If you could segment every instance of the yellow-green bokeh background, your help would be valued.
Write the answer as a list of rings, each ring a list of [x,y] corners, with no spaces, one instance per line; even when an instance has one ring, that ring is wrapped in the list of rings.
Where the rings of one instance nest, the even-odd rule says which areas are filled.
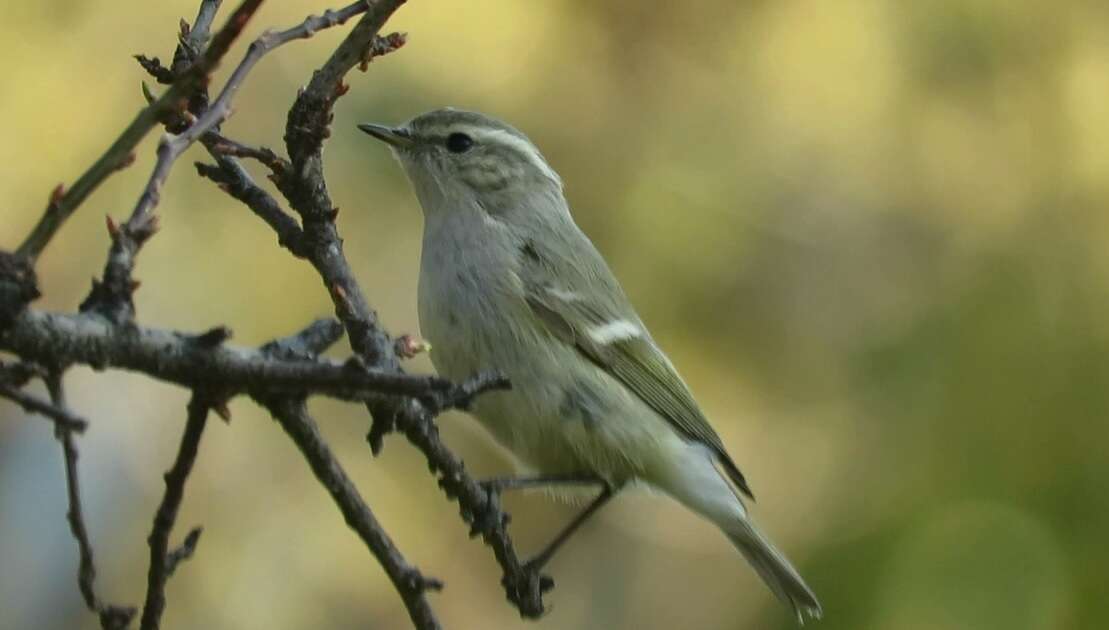
[[[1099,629],[1109,622],[1109,506],[1106,414],[1109,409],[1109,213],[1109,5],[1099,2],[804,0],[659,2],[411,1],[389,26],[411,34],[407,48],[350,77],[352,92],[339,101],[325,161],[349,256],[391,332],[414,331],[420,215],[402,175],[385,150],[353,129],[357,121],[394,122],[446,104],[492,112],[527,132],[561,174],[576,218],[605,254],[645,319],[691,384],[760,497],[753,513],[796,563],[825,604],[824,629]],[[717,532],[663,498],[642,494],[622,498],[554,560],[550,615],[531,625],[505,604],[492,555],[467,534],[414,450],[396,436],[374,460],[362,439],[368,422],[361,408],[316,401],[312,408],[364,495],[410,560],[448,585],[431,602],[450,628],[791,628],[794,623]],[[398,598],[277,425],[247,401],[233,402],[234,422],[209,426],[174,538],[196,523],[206,527],[198,552],[169,584],[165,628],[404,628],[408,622]],[[11,4],[0,27],[3,139],[0,150],[0,248],[18,245],[59,181],[70,182],[103,150],[141,103],[135,52],[170,56],[178,18],[195,14],[194,0],[149,3],[55,1]],[[192,172],[194,152],[179,164],[158,209],[164,229],[141,253],[137,305],[144,324],[194,330],[227,323],[245,345],[290,332],[331,308],[314,272],[282,250],[260,220]],[[133,375],[75,370],[70,379],[72,405],[91,419],[80,462],[102,596],[137,603],[144,592],[149,523],[183,425],[185,392]],[[0,411],[0,627],[94,628],[75,589],[76,550],[66,528],[62,466],[50,428],[3,403]],[[42,308],[74,310],[108,249],[102,216],[126,214],[153,162],[153,137],[141,146],[135,166],[109,180],[65,227],[41,260]],[[341,36],[329,31],[267,57],[249,79],[226,131],[245,142],[280,147],[284,114],[298,88]],[[509,499],[519,546],[534,549],[572,513],[538,495]],[[463,414],[442,420],[444,435],[476,473],[503,473],[511,465]],[[300,1],[265,5],[250,30],[293,23],[325,5]]]

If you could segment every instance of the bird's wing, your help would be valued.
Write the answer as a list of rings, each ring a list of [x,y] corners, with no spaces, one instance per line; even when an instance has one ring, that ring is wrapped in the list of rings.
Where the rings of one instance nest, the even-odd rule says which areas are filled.
[[[712,449],[731,480],[746,496],[753,497],[744,477],[727,452],[720,438],[701,411],[691,393],[670,362],[652,340],[604,262],[590,244],[576,254],[597,258],[588,265],[581,265],[582,261],[556,257],[529,242],[524,244],[521,269],[526,301],[538,318],[555,337],[573,346],[585,357],[615,378],[666,420],[684,437],[703,444]],[[584,273],[583,269],[593,269],[591,274]]]

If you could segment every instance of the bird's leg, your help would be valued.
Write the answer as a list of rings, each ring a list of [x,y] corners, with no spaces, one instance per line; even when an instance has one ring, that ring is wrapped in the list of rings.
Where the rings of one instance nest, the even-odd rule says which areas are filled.
[[[615,496],[618,489],[603,481],[603,488],[600,494],[580,513],[541,551],[525,563],[526,568],[534,570],[541,569],[553,556],[558,550],[586,521]]]
[[[567,474],[554,474],[518,477],[497,477],[478,482],[489,491],[498,493],[505,490],[511,490],[541,487],[568,485],[598,485],[605,486],[606,482],[598,477],[584,473],[571,473]]]

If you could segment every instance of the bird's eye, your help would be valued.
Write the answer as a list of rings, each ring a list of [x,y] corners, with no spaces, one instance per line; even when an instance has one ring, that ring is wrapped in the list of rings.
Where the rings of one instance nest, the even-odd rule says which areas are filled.
[[[456,132],[449,135],[446,140],[446,146],[449,151],[453,153],[463,153],[470,149],[474,143],[473,139],[464,133]]]

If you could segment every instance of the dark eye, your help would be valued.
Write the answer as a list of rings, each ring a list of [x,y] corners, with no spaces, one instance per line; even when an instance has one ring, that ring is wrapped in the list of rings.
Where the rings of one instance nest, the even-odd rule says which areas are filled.
[[[474,142],[472,138],[464,133],[457,132],[449,135],[446,141],[446,146],[449,151],[453,153],[462,153],[468,150],[473,146]]]

